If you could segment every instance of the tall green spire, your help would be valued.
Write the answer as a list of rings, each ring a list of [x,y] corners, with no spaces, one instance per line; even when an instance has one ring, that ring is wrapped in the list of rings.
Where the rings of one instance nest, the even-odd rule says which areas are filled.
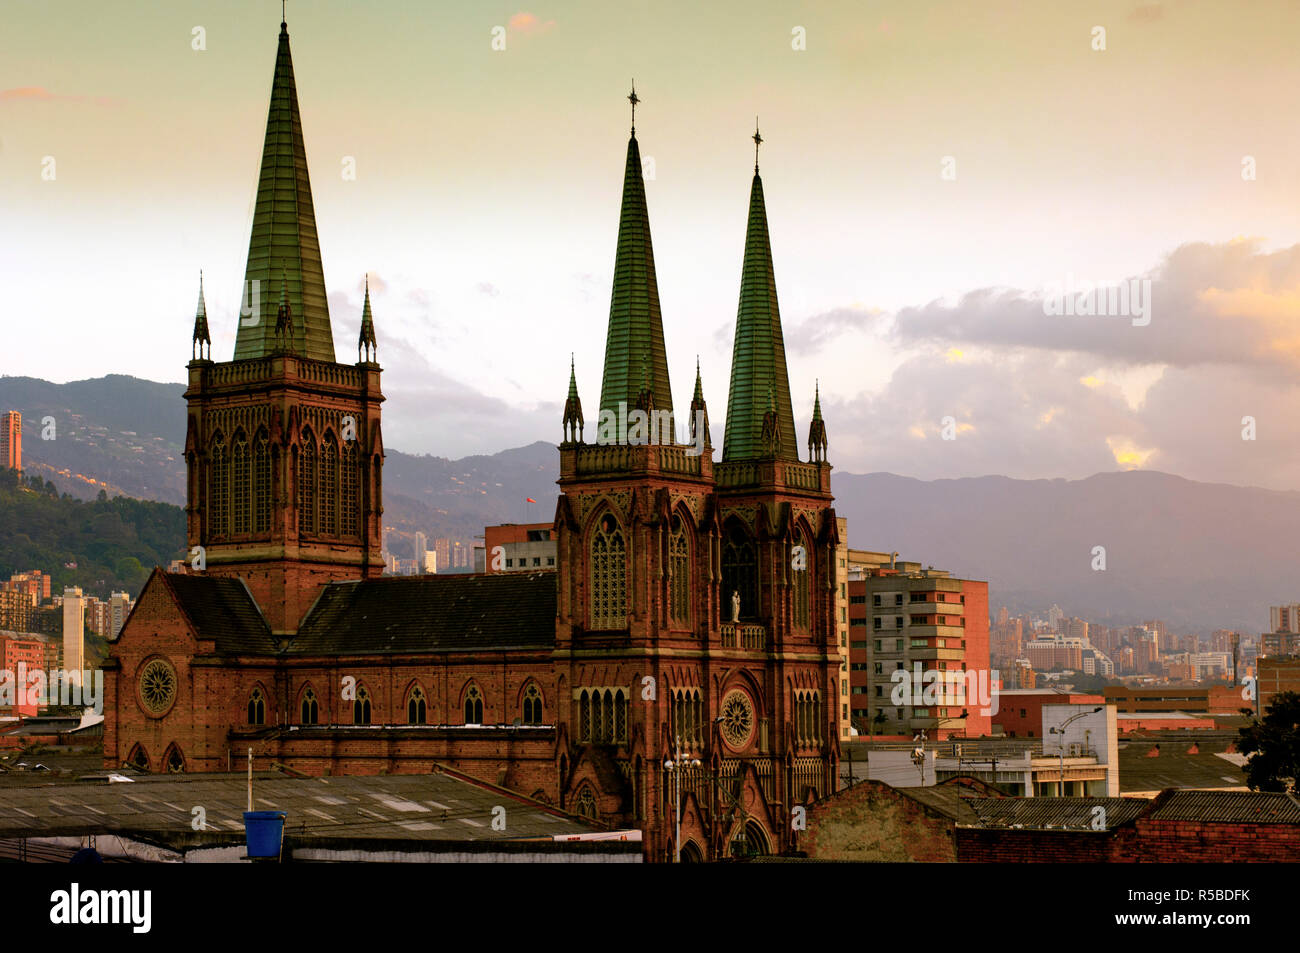
[[[359,363],[374,362],[377,350],[377,346],[369,295],[368,272],[365,281],[365,292],[362,316],[358,339],[358,355]]]
[[[210,347],[211,343],[204,296],[202,271],[200,271],[200,285],[192,341],[192,353],[194,359],[210,359]]]
[[[792,407],[762,186],[756,165],[752,186],[730,381],[722,461],[757,459],[770,454],[775,446],[777,458],[798,462]],[[764,421],[771,405],[778,430],[769,433],[765,454]],[[755,146],[762,141],[756,129]]]
[[[617,413],[619,402],[625,402],[628,409],[634,408],[646,382],[653,395],[656,409],[672,411],[671,392],[639,147],[634,128],[628,145],[601,394],[600,409]],[[643,381],[642,368],[648,362],[648,381]],[[634,90],[629,99],[635,106],[638,101]]]
[[[302,357],[334,362],[334,350],[299,110],[286,25],[282,21],[279,39],[246,271],[234,358],[238,360],[262,357],[275,349],[274,309],[270,297],[277,271],[286,275],[289,307],[300,319],[293,330],[292,349]],[[258,282],[257,311],[253,311],[252,281]]]

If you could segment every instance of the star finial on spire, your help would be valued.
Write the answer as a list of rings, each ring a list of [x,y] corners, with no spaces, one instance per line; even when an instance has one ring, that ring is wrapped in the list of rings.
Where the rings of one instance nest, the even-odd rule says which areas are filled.
[[[756,123],[755,132],[752,138],[755,143],[755,173],[757,174],[759,170],[759,164],[758,160],[759,156],[759,147],[763,140],[759,131],[758,117],[756,115]]]
[[[635,136],[635,113],[636,105],[641,101],[635,91],[635,82],[633,78],[631,92],[627,99],[631,103],[632,115],[632,123],[631,127],[632,135]]]

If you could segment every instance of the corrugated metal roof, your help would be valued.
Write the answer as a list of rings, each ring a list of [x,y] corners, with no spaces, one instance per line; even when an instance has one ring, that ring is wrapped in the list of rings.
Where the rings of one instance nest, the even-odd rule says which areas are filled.
[[[976,826],[987,828],[1055,829],[1088,831],[1097,829],[1108,830],[1139,816],[1151,806],[1148,800],[1133,798],[1071,798],[1034,797],[1030,798],[979,798],[970,800],[969,804],[977,816]]]
[[[1151,815],[1154,819],[1169,821],[1179,820],[1230,823],[1300,824],[1300,799],[1280,793],[1212,791],[1174,791],[1158,804]]]

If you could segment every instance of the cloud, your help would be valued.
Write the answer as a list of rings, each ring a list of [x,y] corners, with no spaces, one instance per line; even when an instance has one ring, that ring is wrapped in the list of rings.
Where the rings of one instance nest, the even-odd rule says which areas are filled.
[[[847,307],[832,310],[815,315],[786,330],[784,340],[787,349],[795,353],[809,353],[820,349],[842,333],[857,331],[873,331],[887,322],[888,316],[878,309]]]
[[[55,94],[44,87],[37,86],[0,89],[0,102],[15,101],[87,103],[103,106],[117,105],[118,101],[112,97],[102,96],[95,97],[80,95]]]
[[[555,20],[542,21],[536,16],[530,12],[520,11],[509,18],[508,25],[512,30],[525,33],[530,32],[546,32],[555,26]]]
[[[940,301],[900,310],[895,316],[890,334],[899,345],[942,344],[946,347],[977,346],[1091,354],[1117,364],[1166,364],[1183,367],[1201,364],[1223,364],[1300,369],[1300,245],[1264,254],[1255,238],[1217,244],[1198,243],[1181,246],[1149,273],[1125,276],[1124,281],[1150,282],[1148,323],[1143,326],[1137,316],[1117,315],[1047,314],[1044,307],[1049,292],[998,288],[977,289],[952,304]],[[1089,285],[1112,286],[1114,281],[1064,275],[1059,282],[1061,290],[1080,292]],[[843,320],[809,335],[809,340],[821,344],[845,327]]]

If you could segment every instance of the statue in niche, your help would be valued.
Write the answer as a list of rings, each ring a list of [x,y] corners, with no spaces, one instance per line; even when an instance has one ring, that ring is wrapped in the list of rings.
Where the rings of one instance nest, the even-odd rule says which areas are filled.
[[[733,590],[731,598],[731,622],[735,623],[739,621],[739,617],[741,601],[737,590]]]

